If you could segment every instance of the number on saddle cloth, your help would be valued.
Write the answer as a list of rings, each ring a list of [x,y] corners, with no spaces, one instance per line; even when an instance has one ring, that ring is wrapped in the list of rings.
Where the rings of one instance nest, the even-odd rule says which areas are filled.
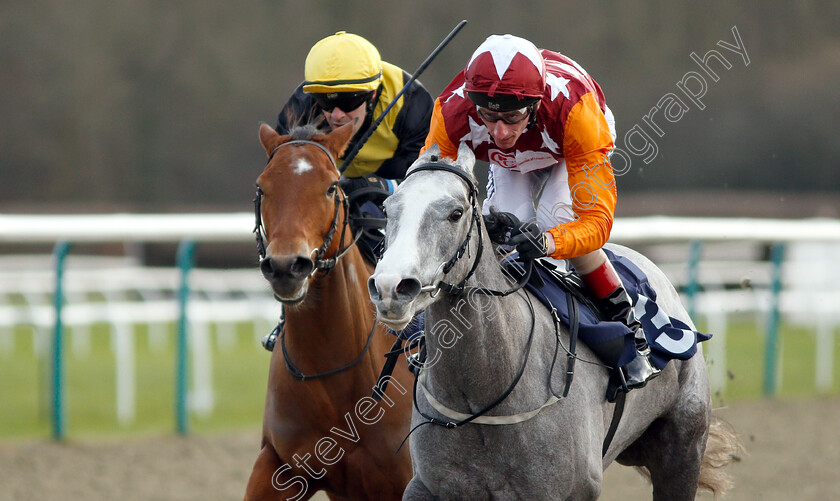
[[[340,187],[347,197],[350,210],[350,226],[354,235],[359,236],[358,245],[363,257],[372,264],[376,264],[381,253],[384,240],[385,216],[382,206],[386,198],[393,193],[396,182],[376,176],[354,177],[341,176]]]
[[[696,352],[696,344],[710,339],[711,335],[691,330],[688,325],[664,313],[656,303],[656,292],[649,283],[645,274],[628,259],[605,249],[608,257],[617,271],[635,306],[636,315],[641,324],[651,350],[651,360],[660,370],[672,359],[689,360]],[[580,302],[579,331],[580,340],[598,352],[595,346],[632,333],[627,326],[618,321],[604,321],[601,313],[588,298],[589,292],[582,284],[570,284],[570,276],[559,278],[563,275],[545,266],[535,266],[535,272],[539,272],[546,284],[534,295],[549,308],[556,307],[561,320],[568,326],[569,315],[565,298],[566,291],[571,291]],[[635,356],[635,348],[631,336],[627,336],[624,350],[617,362],[618,366],[624,365]],[[536,289],[531,281],[527,287],[532,293]]]

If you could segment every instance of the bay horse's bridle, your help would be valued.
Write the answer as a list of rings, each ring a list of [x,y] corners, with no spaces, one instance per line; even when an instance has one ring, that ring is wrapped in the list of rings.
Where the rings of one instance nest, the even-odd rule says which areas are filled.
[[[342,248],[350,217],[348,200],[337,181],[331,186],[335,188],[334,195],[335,208],[332,222],[321,247],[312,251],[310,258],[314,254],[313,262],[315,266],[309,278],[313,276],[319,271],[324,271],[326,276],[357,242],[363,232],[359,232],[355,239],[346,248]],[[281,321],[278,325],[281,349],[287,368],[292,376],[300,380],[321,378],[342,372],[357,365],[362,359],[369,348],[378,322],[375,321],[362,351],[349,363],[339,368],[316,374],[308,375],[299,370],[292,361],[286,349],[285,342],[285,319],[281,317]],[[265,241],[267,237],[261,217],[261,202],[264,194],[261,188],[258,184],[254,200],[255,210],[255,223],[254,232],[261,263],[266,257]],[[266,165],[270,162],[274,155],[281,147],[289,145],[314,145],[320,149],[326,154],[334,168],[338,171],[337,164],[333,156],[326,147],[319,143],[307,140],[293,140],[281,144],[274,148],[269,155]],[[337,230],[340,206],[344,211],[344,219],[341,231],[339,249],[331,259],[325,257]],[[275,294],[275,298],[282,303],[285,302]]]
[[[334,200],[335,208],[332,222],[321,246],[317,249],[313,249],[309,257],[313,258],[314,268],[310,277],[319,271],[329,273],[357,242],[359,235],[354,239],[352,243],[345,248],[341,248],[349,223],[349,208],[347,199],[337,181],[333,184],[334,190]],[[255,208],[255,224],[254,231],[258,251],[261,263],[266,257],[266,250],[265,241],[267,237],[261,216],[261,202],[264,194],[261,188],[258,184],[256,190],[256,195],[253,201]],[[336,160],[326,147],[319,143],[307,140],[293,140],[281,144],[274,148],[270,154],[266,163],[268,165],[276,152],[282,147],[290,145],[314,145],[326,154],[334,168],[338,171]],[[327,258],[326,253],[330,246],[337,231],[340,207],[343,207],[344,217],[340,237],[340,248],[333,257]]]

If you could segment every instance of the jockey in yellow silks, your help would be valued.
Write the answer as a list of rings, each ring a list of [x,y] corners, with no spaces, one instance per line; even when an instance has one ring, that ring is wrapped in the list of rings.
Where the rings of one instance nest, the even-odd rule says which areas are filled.
[[[304,124],[323,117],[329,128],[334,129],[355,119],[355,134],[345,152],[351,151],[360,137],[395,98],[411,76],[395,65],[382,61],[378,50],[369,42],[360,36],[344,32],[339,32],[317,42],[311,49],[306,59],[304,71],[305,81],[299,85],[279,114],[276,130],[285,135],[296,123],[289,123],[301,116]],[[402,179],[408,167],[417,157],[427,134],[433,103],[432,98],[419,81],[414,80],[364,145],[343,174],[348,177],[359,177],[373,175],[390,179]]]
[[[317,123],[331,130],[351,122],[354,122],[354,135],[345,150],[345,155],[352,151],[370,126],[395,99],[411,76],[398,67],[382,60],[377,48],[361,36],[340,31],[317,42],[308,53],[304,67],[304,80],[296,89],[279,113],[276,129],[279,134],[286,134],[297,125]],[[393,192],[394,183],[390,180],[402,180],[408,168],[416,159],[428,133],[433,104],[433,99],[420,82],[414,79],[408,86],[344,171],[340,181],[341,188],[351,201],[351,213],[363,215],[382,214],[373,200],[357,197],[348,197],[355,191],[368,187],[382,188],[382,193]],[[354,232],[364,232],[357,244],[368,261],[375,261],[375,249],[383,237],[381,231],[374,228],[354,228]],[[269,334],[263,338],[263,346],[271,351],[283,323],[282,314],[280,324]]]

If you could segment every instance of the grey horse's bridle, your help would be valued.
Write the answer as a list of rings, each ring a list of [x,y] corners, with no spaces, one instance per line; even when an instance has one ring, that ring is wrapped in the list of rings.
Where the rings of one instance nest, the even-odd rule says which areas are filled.
[[[469,190],[469,202],[471,206],[472,214],[469,228],[463,241],[453,256],[439,267],[435,274],[434,280],[440,275],[448,274],[460,258],[466,253],[475,227],[480,229],[481,217],[477,204],[477,189],[474,182],[463,170],[444,163],[439,162],[437,156],[431,156],[431,162],[417,166],[407,173],[406,178],[418,172],[427,171],[444,171],[452,173],[459,177],[466,183]],[[463,293],[466,281],[474,274],[480,260],[483,250],[483,246],[479,230],[477,254],[469,271],[458,284],[447,283],[442,280],[421,287],[420,292],[430,292],[433,298],[440,290],[444,290],[457,296]]]
[[[531,313],[531,326],[525,345],[523,360],[510,386],[492,402],[472,414],[451,413],[443,413],[450,420],[443,420],[422,412],[417,404],[417,387],[420,376],[414,379],[414,406],[418,413],[427,420],[412,428],[409,435],[420,426],[426,424],[433,424],[447,428],[455,428],[474,421],[483,424],[511,424],[529,419],[546,407],[561,399],[551,391],[552,395],[546,403],[536,410],[516,416],[483,418],[485,414],[503,402],[515,388],[524,373],[531,349],[536,325],[536,313],[530,299],[526,293],[525,298]],[[481,236],[481,216],[478,211],[477,190],[472,180],[465,172],[458,168],[438,161],[437,156],[431,156],[431,163],[423,164],[411,170],[406,177],[421,171],[445,171],[456,175],[466,182],[470,192],[469,200],[473,211],[472,220],[466,236],[453,257],[444,263],[435,276],[442,270],[445,275],[466,252],[474,227],[478,227],[478,248],[471,268],[460,282],[454,285],[443,281],[421,287],[420,291],[434,294],[441,289],[457,296],[463,294],[466,289],[466,282],[475,272],[481,259],[483,248]],[[475,293],[490,296],[506,296],[523,288],[530,278],[534,267],[534,261],[528,261],[523,279],[509,290],[503,291],[492,290],[481,287],[469,287]],[[400,336],[387,356],[402,353],[402,340]],[[441,413],[442,406],[423,388],[426,396],[432,406]],[[555,309],[552,313],[554,320],[555,336],[559,342],[559,319]],[[394,364],[389,360],[383,368],[381,377],[390,374]],[[567,377],[563,398],[568,394],[571,383],[571,377]],[[567,367],[567,375],[572,376],[573,359]],[[552,362],[549,378],[555,367]]]
[[[422,286],[420,292],[428,292],[433,298],[442,290],[459,297],[467,290],[466,283],[475,272],[482,256],[483,250],[483,243],[480,230],[482,222],[482,218],[477,203],[477,188],[472,179],[461,169],[438,161],[438,157],[433,155],[430,163],[422,164],[414,168],[406,174],[406,178],[415,173],[425,171],[444,171],[452,173],[459,177],[466,183],[469,190],[469,201],[471,205],[472,215],[469,228],[463,241],[453,256],[438,268],[433,279],[433,283]],[[474,228],[478,228],[477,245],[477,251],[471,267],[461,281],[456,284],[449,283],[442,280],[435,282],[438,276],[448,274],[457,262],[467,251],[473,232]],[[530,277],[533,267],[533,262],[529,261],[526,265],[524,278],[512,288],[504,291],[491,290],[479,287],[475,288],[476,292],[487,295],[500,296],[506,296],[524,287]]]

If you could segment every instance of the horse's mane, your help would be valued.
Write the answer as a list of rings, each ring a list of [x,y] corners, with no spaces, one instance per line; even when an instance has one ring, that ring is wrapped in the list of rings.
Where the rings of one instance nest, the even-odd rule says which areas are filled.
[[[293,140],[309,140],[318,135],[324,134],[329,132],[326,128],[326,122],[322,114],[314,114],[310,109],[310,113],[302,113],[298,115],[294,114],[291,110],[286,110],[286,123],[289,124],[289,134]]]

